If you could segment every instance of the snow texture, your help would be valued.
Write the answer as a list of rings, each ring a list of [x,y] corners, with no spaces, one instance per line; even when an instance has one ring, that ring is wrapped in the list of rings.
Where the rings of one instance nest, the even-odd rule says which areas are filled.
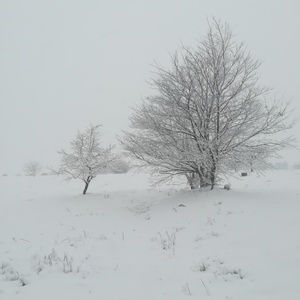
[[[1,203],[0,218],[0,300],[23,299],[63,300],[90,299],[156,299],[215,299],[236,300],[249,299],[292,300],[299,299],[300,291],[299,277],[300,273],[300,200],[299,171],[275,171],[260,175],[253,173],[249,176],[231,180],[231,189],[227,192],[222,186],[213,191],[190,191],[183,186],[151,188],[146,174],[133,174],[101,175],[96,178],[87,195],[81,195],[81,186],[77,181],[66,183],[53,176],[23,177],[0,177],[0,199]]]

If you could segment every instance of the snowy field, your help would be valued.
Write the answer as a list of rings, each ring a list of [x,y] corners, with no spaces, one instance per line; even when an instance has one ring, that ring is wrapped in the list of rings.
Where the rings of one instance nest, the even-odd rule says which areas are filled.
[[[269,300],[300,300],[300,171],[268,171],[265,176],[254,174],[231,182],[233,190],[229,191],[219,188],[213,191],[191,191],[179,186],[152,188],[148,182],[147,176],[142,174],[110,175],[100,175],[91,185],[87,195],[80,195],[83,185],[79,180],[67,183],[54,176],[23,177],[11,176],[0,178],[0,295],[1,300],[106,299],[135,300],[184,299]]]

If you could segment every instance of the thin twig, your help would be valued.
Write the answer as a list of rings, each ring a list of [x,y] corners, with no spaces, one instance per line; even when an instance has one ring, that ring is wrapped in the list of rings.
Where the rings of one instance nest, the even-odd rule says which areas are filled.
[[[26,242],[31,243],[31,241],[21,238],[20,239]]]
[[[200,279],[207,293],[207,295],[211,295],[210,294],[203,280],[201,279]]]
[[[190,296],[191,294],[192,296],[188,283],[186,283],[187,290]]]
[[[117,271],[119,264],[118,262],[115,268],[115,271]]]

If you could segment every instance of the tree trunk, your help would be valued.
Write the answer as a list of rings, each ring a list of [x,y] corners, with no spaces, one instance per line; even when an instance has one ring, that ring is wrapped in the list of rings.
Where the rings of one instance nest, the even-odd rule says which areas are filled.
[[[211,184],[211,190],[213,190],[215,185],[216,177],[216,163],[213,159],[213,164],[211,170],[210,176]]]
[[[199,178],[198,174],[192,173],[191,174],[187,174],[186,176],[191,189],[195,189],[199,188]]]
[[[211,175],[211,190],[215,189],[214,188],[215,182],[215,174],[214,171]]]
[[[198,187],[192,182],[190,183],[190,187],[193,191],[193,189],[197,189]]]
[[[209,184],[209,180],[208,176],[207,171],[204,167],[200,167],[199,178],[200,188],[207,187]]]
[[[206,177],[208,177],[207,175],[205,176],[200,177],[200,188],[202,188],[206,187],[210,185],[209,182],[209,178]]]
[[[85,187],[83,191],[83,194],[86,194],[88,187],[90,182],[86,181],[85,183]]]

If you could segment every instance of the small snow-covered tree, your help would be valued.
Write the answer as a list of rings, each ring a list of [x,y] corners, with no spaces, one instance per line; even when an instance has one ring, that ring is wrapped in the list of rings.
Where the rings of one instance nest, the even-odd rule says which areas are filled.
[[[64,176],[67,180],[80,178],[85,184],[83,194],[86,194],[88,188],[91,181],[99,174],[104,172],[108,168],[110,163],[114,161],[114,156],[112,152],[112,145],[106,148],[100,147],[100,129],[101,125],[95,125],[91,124],[84,132],[78,132],[76,138],[71,143],[71,153],[69,153],[64,150],[58,151],[61,156],[60,167],[56,173]]]
[[[30,161],[24,165],[23,169],[26,175],[29,176],[36,176],[40,171],[41,173],[42,167],[40,163],[36,161]]]
[[[182,46],[182,52],[171,57],[171,63],[169,68],[157,65],[155,74],[152,80],[154,94],[144,99],[142,103],[134,108],[131,118],[131,130],[125,131],[120,140],[125,149],[135,158],[139,160],[141,166],[151,166],[159,180],[167,180],[179,175],[185,176],[191,188],[211,186],[212,190],[221,175],[227,173],[229,169],[238,164],[242,164],[253,169],[256,163],[267,164],[269,158],[280,150],[292,145],[294,139],[284,136],[283,132],[293,126],[293,121],[290,121],[290,102],[270,95],[270,89],[259,84],[259,70],[260,62],[253,58],[243,44],[236,41],[228,25],[214,20],[209,25],[208,33],[200,41],[197,47],[193,49]]]

